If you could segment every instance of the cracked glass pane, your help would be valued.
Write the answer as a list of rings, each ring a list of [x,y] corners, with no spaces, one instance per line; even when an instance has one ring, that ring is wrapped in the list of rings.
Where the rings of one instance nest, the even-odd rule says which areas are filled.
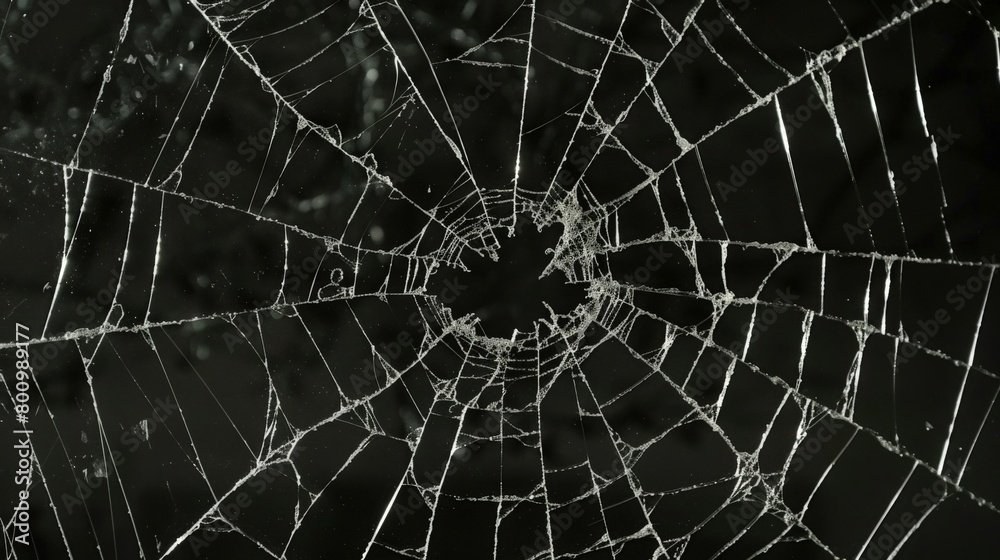
[[[1,379],[6,558],[845,559],[989,558],[1000,544],[999,314],[992,288],[1000,245],[1000,143],[1000,12],[994,2],[970,0],[548,0],[465,2],[266,0],[13,0],[2,6],[0,137]]]

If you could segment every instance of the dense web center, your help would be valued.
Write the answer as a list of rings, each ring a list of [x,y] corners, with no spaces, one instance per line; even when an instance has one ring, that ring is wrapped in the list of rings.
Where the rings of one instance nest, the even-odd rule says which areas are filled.
[[[548,308],[559,314],[566,314],[585,300],[586,292],[584,285],[568,283],[564,274],[554,267],[545,272],[552,260],[552,249],[556,247],[560,235],[556,228],[550,227],[540,232],[532,227],[517,227],[512,237],[502,237],[496,262],[487,257],[475,256],[465,262],[470,271],[450,271],[438,275],[436,279],[442,286],[434,292],[442,294],[442,300],[459,317],[473,312],[479,319],[481,328],[487,336],[509,338],[515,329],[521,332],[532,332],[535,321],[551,317]]]

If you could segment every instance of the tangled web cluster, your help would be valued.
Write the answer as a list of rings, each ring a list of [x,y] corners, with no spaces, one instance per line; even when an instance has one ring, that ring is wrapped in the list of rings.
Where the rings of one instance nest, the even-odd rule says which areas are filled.
[[[1000,451],[997,299],[990,297],[997,264],[997,131],[1000,57],[995,6],[974,1],[555,0],[467,2],[264,0],[118,0],[104,4],[10,2],[0,56],[9,92],[0,138],[0,185],[3,189],[4,316],[30,328],[30,545],[13,540],[15,516],[7,520],[6,557],[30,558],[867,558],[974,557],[997,545]],[[7,427],[14,423],[16,340],[0,343]],[[505,290],[475,291],[499,275],[503,262]],[[511,249],[537,232],[547,245]]]

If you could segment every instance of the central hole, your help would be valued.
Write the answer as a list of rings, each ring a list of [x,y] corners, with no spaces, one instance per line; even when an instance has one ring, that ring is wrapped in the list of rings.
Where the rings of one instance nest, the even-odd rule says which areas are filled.
[[[560,235],[554,226],[539,232],[529,224],[519,230],[514,237],[504,240],[498,252],[498,262],[474,254],[465,263],[470,272],[453,269],[447,269],[436,274],[434,292],[443,294],[442,301],[451,308],[456,318],[473,312],[480,318],[482,327],[488,336],[509,338],[515,328],[520,332],[532,332],[536,320],[550,317],[544,303],[560,314],[568,313],[585,300],[586,290],[583,284],[569,284],[561,271],[553,268],[545,278],[538,278],[553,257],[544,250],[556,247]]]

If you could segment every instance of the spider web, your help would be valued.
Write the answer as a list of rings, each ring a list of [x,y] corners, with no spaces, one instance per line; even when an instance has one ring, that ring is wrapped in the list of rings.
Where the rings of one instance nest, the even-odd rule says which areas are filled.
[[[15,542],[15,516],[7,520],[6,557],[79,558],[313,558],[913,558],[929,551],[974,558],[996,542],[1000,437],[994,407],[999,392],[993,279],[996,268],[995,124],[1000,65],[996,17],[977,2],[554,1],[466,3],[444,7],[398,2],[130,0],[95,7],[62,2],[30,38],[23,24],[45,8],[36,2],[11,3],[4,24],[9,107],[3,109],[4,287],[7,320],[31,327],[31,545]],[[559,230],[544,273],[587,292],[573,310],[538,316],[531,329],[495,337],[479,315],[457,313],[446,302],[462,298],[474,256],[492,258],[524,228]],[[6,426],[14,425],[14,337],[3,344]],[[17,488],[3,488],[13,508]]]

